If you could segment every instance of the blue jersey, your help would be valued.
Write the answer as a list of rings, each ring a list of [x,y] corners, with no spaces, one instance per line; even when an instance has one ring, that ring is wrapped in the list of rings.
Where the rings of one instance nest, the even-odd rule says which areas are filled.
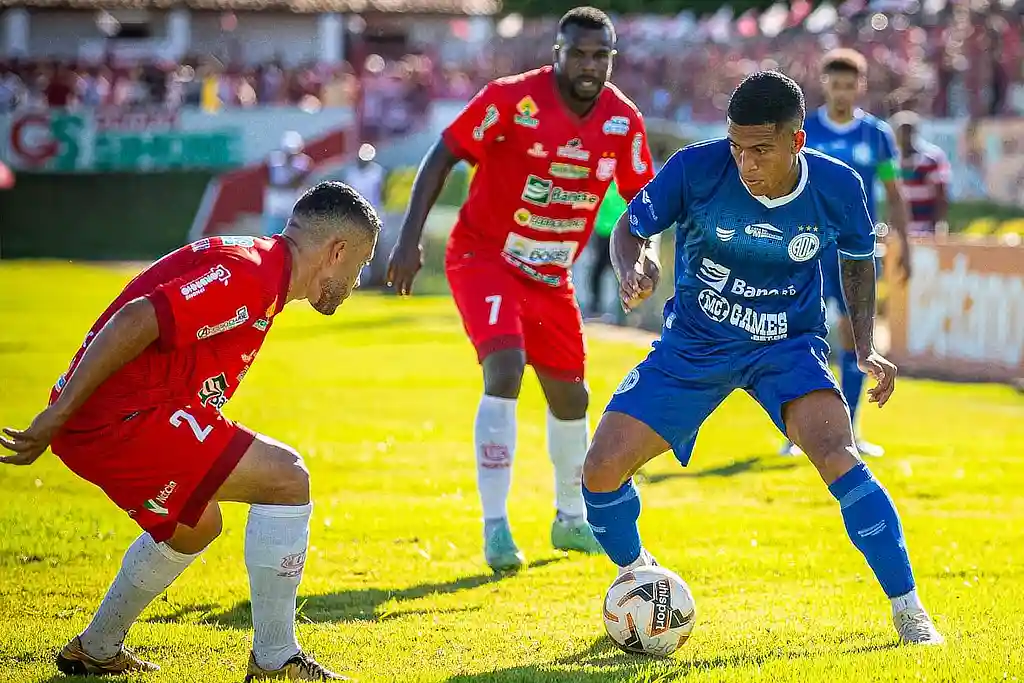
[[[810,149],[798,154],[799,182],[792,193],[776,200],[752,195],[740,177],[727,140],[719,139],[692,145],[675,153],[653,180],[628,205],[631,233],[647,239],[678,223],[676,238],[676,291],[666,308],[665,343],[706,343],[709,351],[722,342],[773,342],[808,334],[824,337],[826,333],[819,260],[823,251],[835,244],[845,259],[871,259],[876,240],[861,179],[848,165]]]
[[[807,146],[843,161],[859,174],[867,190],[869,212],[873,219],[877,218],[875,211],[874,190],[878,180],[895,179],[898,170],[897,165],[898,154],[895,140],[891,127],[886,123],[859,109],[855,110],[853,119],[845,124],[834,123],[828,118],[826,110],[823,106],[805,121],[804,128],[807,138]]]

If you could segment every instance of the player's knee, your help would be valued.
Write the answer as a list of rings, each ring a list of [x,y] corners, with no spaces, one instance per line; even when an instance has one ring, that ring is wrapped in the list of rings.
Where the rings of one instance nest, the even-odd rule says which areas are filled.
[[[296,454],[295,461],[283,470],[285,480],[281,482],[280,491],[280,504],[291,505],[303,505],[310,502],[310,473],[300,455]]]
[[[279,449],[276,465],[268,474],[267,478],[268,486],[268,500],[262,501],[267,504],[288,505],[303,505],[310,502],[310,476],[309,471],[301,455],[292,448],[281,445]]]
[[[519,349],[510,349],[492,353],[483,360],[484,390],[487,395],[505,398],[518,398],[525,371],[525,353]]]
[[[574,383],[565,383],[565,390],[560,392],[551,392],[549,399],[549,408],[553,416],[559,420],[578,420],[586,416],[589,406],[589,392],[585,383],[581,381]]]
[[[608,448],[599,440],[595,440],[588,451],[583,468],[583,483],[587,490],[596,493],[605,493],[614,491],[621,487],[625,477],[626,469],[619,454]]]
[[[191,555],[199,554],[214,541],[222,533],[223,527],[223,521],[219,506],[216,502],[211,502],[206,509],[194,527],[189,527],[179,524],[173,536],[166,541],[167,546],[180,553]]]
[[[823,444],[806,450],[807,456],[825,482],[829,485],[855,466],[860,461],[855,446],[840,442]]]

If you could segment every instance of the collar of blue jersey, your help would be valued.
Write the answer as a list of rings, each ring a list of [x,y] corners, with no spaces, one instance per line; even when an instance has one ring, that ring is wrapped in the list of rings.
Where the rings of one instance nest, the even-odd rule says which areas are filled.
[[[801,151],[797,156],[799,164],[799,177],[797,185],[792,192],[784,196],[776,198],[772,198],[762,195],[755,195],[741,178],[740,179],[744,187],[753,198],[769,209],[781,207],[796,199],[803,191],[806,185],[808,178],[808,166],[804,153]]]
[[[839,123],[832,120],[829,116],[827,111],[827,107],[823,106],[818,109],[817,114],[822,125],[826,128],[837,134],[843,134],[851,131],[860,125],[862,119],[865,114],[864,110],[857,108],[853,110],[853,118],[849,121],[845,123]]]

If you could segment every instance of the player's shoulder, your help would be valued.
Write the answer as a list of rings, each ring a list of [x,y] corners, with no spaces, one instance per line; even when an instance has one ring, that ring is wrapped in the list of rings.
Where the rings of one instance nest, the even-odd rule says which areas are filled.
[[[941,164],[948,163],[948,158],[944,150],[939,146],[929,142],[923,141],[916,142],[917,152],[927,160],[937,164]]]
[[[237,273],[256,276],[265,262],[267,254],[276,246],[277,240],[273,238],[261,238],[246,236],[220,236],[201,239],[183,247],[178,251],[187,254],[191,254],[190,261],[200,268],[204,264],[214,264],[221,263],[228,267],[235,268]]]
[[[494,79],[487,84],[490,89],[509,93],[528,92],[542,79],[551,77],[552,71],[552,66],[545,66],[539,68]]]
[[[805,147],[801,153],[807,164],[808,180],[813,187],[821,188],[832,194],[831,190],[839,190],[840,192],[859,191],[863,184],[861,177],[853,168],[841,160],[819,151]]]
[[[891,125],[886,121],[868,112],[861,112],[861,125],[864,125],[885,135],[891,136],[894,134]]]
[[[720,138],[692,143],[674,153],[660,171],[681,177],[690,197],[705,197],[713,195],[733,162],[728,139]]]
[[[699,166],[711,169],[727,165],[732,159],[729,140],[725,138],[715,138],[689,144],[681,149],[673,156],[679,156],[679,162],[689,166]]]
[[[609,81],[605,83],[601,96],[607,101],[609,107],[617,110],[622,113],[628,114],[634,118],[642,120],[642,115],[637,105],[624,93],[616,85]]]

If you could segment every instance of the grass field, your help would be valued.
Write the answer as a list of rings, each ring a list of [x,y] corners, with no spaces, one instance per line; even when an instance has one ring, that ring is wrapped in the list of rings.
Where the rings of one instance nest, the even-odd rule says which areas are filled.
[[[698,603],[698,625],[690,642],[672,659],[655,661],[620,654],[604,636],[599,603],[613,573],[606,558],[567,557],[552,550],[547,539],[552,513],[552,479],[544,442],[543,405],[535,381],[528,381],[522,402],[512,507],[513,530],[532,564],[527,572],[496,581],[483,564],[470,430],[481,384],[471,351],[448,299],[398,300],[366,294],[355,297],[332,318],[320,317],[305,304],[292,304],[276,324],[255,366],[225,413],[300,449],[312,470],[315,505],[310,556],[300,596],[300,640],[324,663],[362,681],[542,682],[695,681],[1024,681],[1024,398],[1007,388],[902,381],[890,405],[865,415],[865,433],[890,447],[890,456],[870,464],[895,497],[904,520],[921,592],[950,643],[938,650],[895,648],[888,603],[846,537],[836,505],[805,460],[775,458],[779,438],[765,415],[744,395],[734,395],[703,429],[692,467],[683,470],[667,455],[647,468],[642,483],[644,540],[659,560],[688,579]],[[50,454],[28,469],[0,468],[0,681],[62,681],[52,662],[55,651],[86,625],[138,528],[97,490],[72,475]],[[32,418],[93,320],[130,274],[87,266],[0,264],[0,423],[23,427]],[[240,681],[244,675],[249,633],[248,585],[241,555],[245,508],[226,505],[226,532],[144,616],[129,635],[129,644],[165,668],[149,681]],[[644,344],[619,337],[590,341],[590,373],[596,415],[624,373],[644,355]]]

